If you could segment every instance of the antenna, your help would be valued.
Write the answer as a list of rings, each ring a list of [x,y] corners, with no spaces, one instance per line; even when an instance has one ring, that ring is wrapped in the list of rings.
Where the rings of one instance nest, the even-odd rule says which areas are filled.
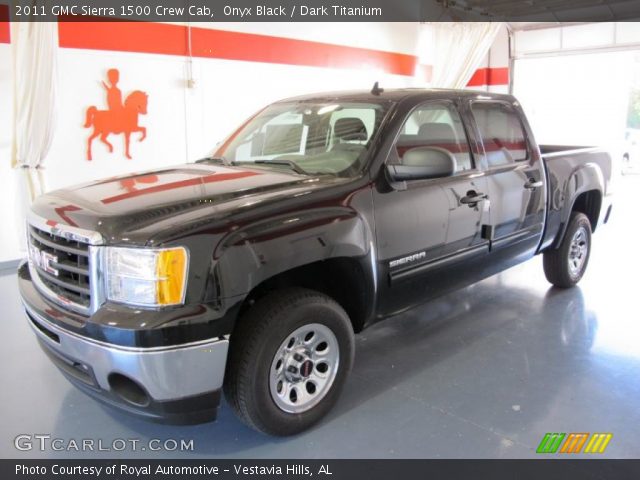
[[[378,96],[385,91],[384,90],[384,89],[379,87],[379,83],[380,82],[376,81],[371,91],[371,94]]]

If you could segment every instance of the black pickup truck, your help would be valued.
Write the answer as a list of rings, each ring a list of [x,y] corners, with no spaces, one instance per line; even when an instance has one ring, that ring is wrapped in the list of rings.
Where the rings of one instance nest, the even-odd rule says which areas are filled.
[[[542,253],[546,278],[557,287],[572,287],[583,277],[589,258],[592,233],[610,216],[611,157],[597,148],[538,146],[519,103],[513,96],[468,91],[403,89],[383,91],[377,87],[373,91],[318,94],[276,102],[254,115],[221,144],[213,156],[194,163],[100,181],[51,192],[37,199],[28,218],[29,260],[19,267],[19,288],[28,319],[45,353],[76,386],[104,402],[151,419],[183,424],[214,420],[223,390],[230,406],[247,425],[269,434],[286,435],[303,431],[326,414],[337,399],[354,360],[354,333],[445,293],[478,281]]]

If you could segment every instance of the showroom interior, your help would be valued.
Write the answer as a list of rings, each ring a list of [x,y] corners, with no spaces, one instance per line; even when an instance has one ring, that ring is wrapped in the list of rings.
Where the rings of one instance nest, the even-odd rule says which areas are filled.
[[[640,23],[619,21],[634,2],[590,2],[580,22],[565,22],[561,13],[550,10],[548,21],[460,22],[455,12],[436,23],[122,23],[118,22],[0,23],[0,191],[5,199],[0,214],[0,296],[4,323],[0,399],[4,412],[2,457],[37,457],[42,452],[16,452],[12,438],[26,432],[49,432],[62,438],[194,438],[195,452],[171,452],[180,457],[317,458],[530,458],[547,432],[609,432],[613,435],[605,455],[614,458],[634,458],[640,446],[636,432],[640,419],[640,328],[635,301],[639,260],[633,249],[640,231],[634,198],[640,186]],[[356,357],[351,375],[334,409],[318,425],[292,438],[263,436],[240,423],[223,401],[216,422],[187,426],[160,425],[106,408],[67,383],[35,343],[19,299],[16,270],[26,256],[25,217],[31,201],[42,193],[124,174],[189,163],[211,154],[237,126],[267,104],[286,97],[339,90],[370,90],[376,81],[383,88],[466,88],[484,92],[514,94],[522,106],[539,144],[605,147],[612,154],[614,204],[609,224],[595,233],[589,269],[577,288],[555,289],[545,280],[540,257],[377,324],[356,335]],[[149,108],[137,120],[147,131],[142,141],[133,135],[128,159],[121,136],[112,136],[113,152],[97,139],[88,148],[87,108],[107,109],[110,92],[116,85],[125,97],[136,90],[146,93]],[[611,21],[591,22],[600,7],[606,8]],[[146,185],[123,185],[123,194]],[[136,457],[153,457],[155,452],[135,452]],[[80,456],[99,457],[101,452],[83,452]],[[46,452],[50,456],[69,456],[69,452]]]

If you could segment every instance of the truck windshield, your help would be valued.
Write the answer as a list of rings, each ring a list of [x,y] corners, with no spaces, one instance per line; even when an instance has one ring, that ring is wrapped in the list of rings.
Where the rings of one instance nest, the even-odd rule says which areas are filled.
[[[253,163],[257,166],[288,169],[301,174],[331,174],[339,176],[353,176],[361,170],[371,143],[388,108],[388,105],[356,102],[328,102],[324,103],[290,102],[271,105],[259,113],[236,131],[213,155],[233,164]]]

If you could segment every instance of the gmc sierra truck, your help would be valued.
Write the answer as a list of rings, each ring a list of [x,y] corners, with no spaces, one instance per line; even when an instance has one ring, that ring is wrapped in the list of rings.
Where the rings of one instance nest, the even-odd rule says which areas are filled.
[[[593,234],[611,215],[611,157],[597,148],[538,146],[520,104],[513,96],[470,91],[405,89],[384,91],[376,86],[372,91],[318,94],[279,101],[258,112],[222,143],[212,157],[189,164],[99,181],[46,193],[34,202],[28,220],[29,259],[19,267],[19,288],[28,320],[43,350],[68,379],[85,392],[106,403],[149,418],[174,423],[192,423],[214,420],[223,391],[230,406],[245,424],[268,434],[289,435],[302,431],[321,419],[336,402],[354,360],[354,334],[376,322],[542,254],[545,276],[555,287],[572,287],[582,278],[588,263]]]

